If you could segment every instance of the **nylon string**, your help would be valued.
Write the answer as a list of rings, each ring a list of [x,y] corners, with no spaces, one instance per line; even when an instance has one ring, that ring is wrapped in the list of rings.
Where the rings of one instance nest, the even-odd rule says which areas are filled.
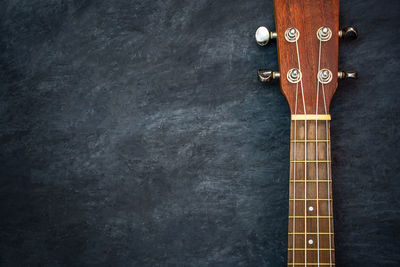
[[[293,261],[292,259],[293,265],[294,267],[295,265],[295,220],[296,222],[295,217],[293,217],[292,222],[292,240],[293,244],[292,246],[293,250],[292,253]],[[293,216],[295,216],[295,210],[296,202],[295,204],[296,194],[296,185],[294,181],[293,186]],[[297,113],[298,91],[298,82],[296,85],[296,92],[295,111],[295,116]],[[295,182],[296,178],[296,163],[293,163],[293,179]],[[296,148],[297,144],[298,143],[294,142],[294,149],[293,160],[296,160]],[[296,120],[294,120],[294,140],[296,140],[296,135],[297,137],[296,130]]]
[[[332,248],[331,243],[332,245],[331,228],[331,211],[330,192],[330,184],[329,182],[327,183],[328,187],[327,189],[328,195],[328,209],[329,233],[328,231],[329,239],[329,246],[330,262],[330,266],[332,266]],[[321,84],[322,86],[323,97],[324,103],[325,114],[327,114],[327,108],[325,96],[325,89],[324,84]],[[328,161],[327,166],[327,177],[328,181],[331,180],[330,173],[330,164]],[[330,139],[328,135],[329,134],[328,127],[328,121],[325,121],[326,135],[326,139]],[[330,142],[326,142],[326,154],[327,160],[329,160],[329,156],[328,143]]]
[[[320,245],[319,224],[320,224],[319,217],[319,182],[318,157],[318,121],[316,117],[315,124],[315,147],[316,169],[316,196],[317,202],[316,200],[317,220],[317,257],[318,267],[320,266]],[[319,100],[319,86],[318,73],[317,75],[317,93],[316,110],[315,114],[318,114]],[[320,70],[321,56],[321,45],[322,41],[320,39],[319,44],[319,53],[318,66],[318,70],[317,74]]]
[[[305,151],[304,155],[305,155],[304,159],[305,163],[305,168],[304,181],[305,179],[304,186],[304,200],[304,212],[305,210],[304,217],[304,231],[305,235],[304,244],[305,245],[304,254],[305,264],[307,264],[307,204],[307,173],[307,147],[305,144]],[[307,115],[306,110],[304,94],[304,90],[302,81],[301,77],[300,81],[302,96],[304,115]],[[298,63],[298,68],[301,74],[301,65],[300,61],[298,43],[296,39],[296,48]],[[305,120],[304,133],[304,141],[306,145],[307,135],[307,120]],[[296,262],[294,258],[293,263]],[[295,216],[294,219],[295,221]]]

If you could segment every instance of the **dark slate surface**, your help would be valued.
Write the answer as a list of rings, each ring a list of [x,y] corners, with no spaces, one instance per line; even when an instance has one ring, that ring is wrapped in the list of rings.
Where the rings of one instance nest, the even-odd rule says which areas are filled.
[[[263,49],[254,44],[253,33],[259,24],[273,25],[273,1],[256,0],[196,1],[166,0],[149,1],[127,0],[104,1],[78,0],[2,0],[0,11],[0,260],[2,266],[285,266],[288,198],[289,110],[277,84],[265,86],[258,83],[254,72],[260,67],[278,68],[275,44]],[[399,233],[400,213],[400,156],[399,64],[400,1],[353,0],[341,2],[341,25],[358,25],[360,40],[341,45],[340,65],[344,69],[359,70],[360,80],[341,83],[332,105],[332,126],[337,255],[337,266],[399,266],[400,237]]]

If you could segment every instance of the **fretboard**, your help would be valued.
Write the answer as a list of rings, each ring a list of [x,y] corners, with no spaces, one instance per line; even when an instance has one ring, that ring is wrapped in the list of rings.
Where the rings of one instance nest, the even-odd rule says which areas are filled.
[[[334,232],[333,221],[332,188],[331,162],[330,123],[328,120],[292,120],[291,125],[290,170],[289,209],[288,244],[288,266],[304,267],[307,266],[335,266],[334,247]]]

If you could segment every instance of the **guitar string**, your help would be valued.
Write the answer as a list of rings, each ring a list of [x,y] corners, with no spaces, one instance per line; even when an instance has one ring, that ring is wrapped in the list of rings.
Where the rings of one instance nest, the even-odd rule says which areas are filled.
[[[295,203],[296,195],[296,185],[294,182],[293,187],[293,216],[295,216],[295,211],[296,201]],[[293,246],[292,244],[293,250],[292,255],[293,261],[292,259],[293,265],[294,267],[295,265],[295,234],[292,234],[292,238]],[[296,83],[296,93],[295,112],[295,116],[297,113],[298,93],[298,83]],[[296,163],[293,163],[293,179],[296,180]],[[296,150],[297,142],[293,143],[294,147],[293,160],[296,160]],[[297,139],[296,128],[296,120],[294,120],[294,137],[295,141]],[[295,217],[292,220],[292,233],[295,233]]]
[[[328,198],[328,208],[329,236],[329,248],[330,262],[330,266],[332,266],[332,251],[331,222],[331,217],[330,219],[331,213],[331,203],[329,199],[330,199],[330,184],[332,183],[326,183],[328,184],[327,188]],[[325,94],[325,89],[324,84],[321,84],[322,86],[323,97],[324,103],[325,114],[327,114],[327,108]],[[328,162],[326,166],[327,170],[327,179],[331,181],[330,172],[330,163]],[[330,139],[328,135],[329,134],[328,127],[328,122],[326,119],[325,123],[326,135],[326,139]],[[329,156],[328,143],[330,142],[326,142],[326,154],[327,160],[329,160]]]
[[[317,258],[318,266],[320,266],[320,251],[319,253],[320,246],[319,225],[320,221],[319,220],[319,184],[318,179],[319,181],[318,163],[316,163],[316,196],[317,202],[316,200],[317,220]],[[322,42],[320,39],[319,44],[319,55],[318,62],[317,83],[317,93],[316,110],[315,114],[318,114],[319,102],[319,84],[318,75],[320,70],[321,60],[321,50]],[[318,160],[318,121],[316,117],[315,124],[315,156],[317,162]]]
[[[304,161],[305,166],[304,168],[305,174],[304,178],[305,182],[304,183],[304,187],[305,191],[304,196],[305,201],[304,202],[304,224],[305,234],[304,243],[305,247],[304,254],[305,264],[307,264],[307,204],[306,206],[307,200],[306,201],[307,195],[307,146],[305,146],[305,151],[304,156],[305,154]],[[302,77],[301,77],[300,81],[302,96],[303,107],[304,111],[304,115],[307,115],[306,110],[304,94],[304,90],[303,86]],[[298,68],[301,74],[301,66],[299,52],[298,43],[296,39],[296,48],[298,63]],[[307,119],[303,122],[305,123],[304,128],[304,142],[306,142],[307,138]]]

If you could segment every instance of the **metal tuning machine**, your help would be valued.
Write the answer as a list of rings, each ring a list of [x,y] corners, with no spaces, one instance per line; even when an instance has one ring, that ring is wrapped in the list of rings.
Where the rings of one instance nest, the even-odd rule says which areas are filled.
[[[358,32],[356,28],[354,27],[346,27],[340,30],[339,31],[339,38],[346,40],[354,40],[358,38]]]
[[[278,33],[269,31],[265,26],[261,26],[256,30],[255,37],[256,41],[258,45],[263,46],[267,45],[268,44],[270,40],[275,39],[277,38],[277,34]],[[275,72],[270,70],[260,69],[257,74],[258,74],[258,78],[260,82],[270,82],[275,79],[279,79],[280,78],[280,74],[279,72]]]
[[[276,32],[270,32],[267,27],[261,26],[256,30],[255,37],[257,43],[261,46],[264,46],[268,44],[270,40],[275,39],[276,39],[277,35]]]
[[[275,72],[270,70],[269,70],[262,69],[258,70],[258,78],[260,82],[271,82],[273,80],[278,79],[280,78],[280,74],[279,72]]]
[[[338,78],[341,79],[357,79],[358,77],[358,76],[357,72],[351,71],[347,72],[343,71],[339,71],[338,74]]]
[[[346,40],[354,40],[358,38],[358,32],[356,28],[354,27],[348,26],[350,27],[344,27],[343,29],[339,30],[339,38]],[[353,71],[349,71],[347,72],[343,71],[339,71],[338,74],[338,79],[356,79],[359,77],[358,76],[357,72]]]

